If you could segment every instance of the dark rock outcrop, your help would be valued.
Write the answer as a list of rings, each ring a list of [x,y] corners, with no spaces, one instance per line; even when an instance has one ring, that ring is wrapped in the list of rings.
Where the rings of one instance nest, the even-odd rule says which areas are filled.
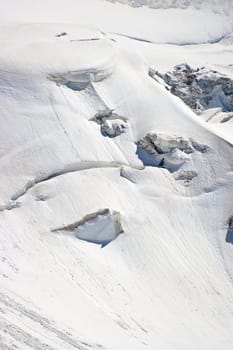
[[[190,163],[192,167],[194,157],[196,153],[205,153],[209,151],[209,147],[189,138],[185,138],[181,136],[172,135],[168,135],[164,133],[150,132],[137,142],[137,154],[139,158],[143,163],[144,166],[151,166],[163,168],[167,169],[170,172],[174,173],[175,179],[178,180],[182,180],[186,183],[188,183],[196,177],[198,176],[197,172],[191,168],[192,169],[187,168],[187,164]],[[186,164],[185,168],[182,167]]]
[[[162,76],[165,82],[170,88],[171,93],[179,97],[196,112],[198,112],[210,108],[220,107],[225,112],[229,112],[233,111],[233,80],[229,77],[213,70],[209,70],[203,67],[201,68],[194,69],[187,64],[182,64],[174,67],[174,70],[163,75]],[[159,77],[161,77],[160,73]]]

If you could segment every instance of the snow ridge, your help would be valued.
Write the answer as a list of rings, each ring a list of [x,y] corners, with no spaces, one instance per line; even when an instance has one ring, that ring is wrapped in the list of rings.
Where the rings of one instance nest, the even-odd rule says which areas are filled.
[[[177,8],[181,9],[194,8],[200,10],[210,10],[216,13],[221,14],[230,15],[231,11],[233,11],[233,4],[231,0],[107,0],[113,2],[119,2],[125,4],[135,7],[148,6],[155,9],[162,9]]]

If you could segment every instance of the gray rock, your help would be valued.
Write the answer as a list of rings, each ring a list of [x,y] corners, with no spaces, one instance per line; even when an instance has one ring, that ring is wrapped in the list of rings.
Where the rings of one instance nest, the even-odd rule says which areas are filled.
[[[191,153],[194,151],[192,146],[192,142],[182,137],[176,136],[172,136],[160,133],[149,132],[146,136],[141,139],[138,143],[143,149],[147,151],[151,154],[159,153],[160,154],[165,154],[170,152],[175,149],[179,149],[185,153]]]
[[[208,70],[203,67],[202,68],[194,69],[187,64],[182,64],[174,67],[174,70],[163,75],[164,82],[169,85],[171,93],[179,97],[196,112],[198,112],[210,108],[220,107],[225,112],[233,111],[233,80],[226,76],[214,70]]]
[[[119,119],[115,119],[117,120],[106,120],[101,126],[101,132],[103,136],[107,136],[111,138],[113,138],[120,135],[120,134],[124,133],[127,127],[127,124],[123,121]]]
[[[176,173],[175,179],[178,180],[182,180],[186,182],[190,182],[192,180],[196,177],[198,176],[197,172],[189,170],[190,171],[182,171],[177,174]]]
[[[106,109],[98,112],[91,120],[95,122],[100,125],[100,129],[103,136],[106,136],[112,138],[116,137],[125,132],[126,132],[127,128],[127,119],[125,118],[120,116],[112,110],[108,109]]]
[[[169,172],[176,173],[175,177],[178,176],[177,179],[190,181],[197,175],[194,171],[186,171],[177,176],[177,171],[182,168],[184,164],[190,162],[194,156],[197,152],[201,153],[205,153],[209,151],[209,147],[205,145],[201,144],[196,141],[192,139],[185,138],[181,136],[169,135],[162,133],[150,132],[137,142],[137,153],[138,157],[142,162],[144,166],[151,166],[163,168],[167,169]]]

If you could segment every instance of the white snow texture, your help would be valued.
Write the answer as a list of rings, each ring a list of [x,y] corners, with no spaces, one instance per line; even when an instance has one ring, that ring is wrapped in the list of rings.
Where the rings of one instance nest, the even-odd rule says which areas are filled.
[[[205,67],[206,80],[217,72],[229,82],[233,80],[233,22],[232,1],[184,1],[134,1],[130,1],[80,0],[0,0],[0,213],[0,350],[7,350],[215,350],[233,350],[233,344],[233,115],[231,110],[221,110],[222,94],[215,91],[215,108],[208,108],[197,114],[173,93],[161,77],[179,64],[187,63],[194,69]]]

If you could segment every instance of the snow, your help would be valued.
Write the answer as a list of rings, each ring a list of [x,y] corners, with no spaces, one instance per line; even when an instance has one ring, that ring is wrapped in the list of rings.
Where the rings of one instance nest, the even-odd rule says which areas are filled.
[[[187,44],[213,41],[220,39],[225,35],[233,32],[233,24],[232,15],[233,11],[231,0],[216,0],[210,1],[206,0],[202,1],[201,10],[197,7],[201,0],[195,0],[197,6],[188,6],[184,11],[182,1],[178,1],[175,8],[171,4],[170,0],[160,2],[159,8],[153,9],[148,7],[132,8],[130,6],[116,2],[112,3],[104,0],[42,0],[31,6],[31,0],[8,0],[6,4],[5,0],[0,0],[1,9],[0,18],[0,22],[5,23],[53,23],[76,23],[98,27],[102,31],[113,32],[137,38],[154,42]],[[64,25],[58,33],[67,32]]]
[[[0,260],[0,348],[9,350],[16,347],[20,350],[83,350],[94,349],[175,350],[218,349],[231,350],[233,345],[232,232],[230,224],[233,213],[232,199],[233,149],[232,117],[220,110],[212,109],[198,116],[177,97],[171,94],[160,79],[156,80],[149,74],[152,70],[164,73],[185,62],[194,67],[202,66],[232,77],[233,48],[231,42],[211,42],[233,30],[231,12],[225,15],[220,2],[215,2],[216,14],[203,1],[201,8],[177,8],[159,9],[137,7],[97,0],[52,0],[32,3],[28,0],[10,0],[6,3],[1,0],[0,63],[0,120],[1,132],[0,155]],[[150,146],[161,151],[160,157],[167,157],[160,166],[158,161],[149,165],[138,152],[138,144],[147,135],[159,135]],[[107,207],[107,215],[97,215],[94,220],[86,220],[87,216],[102,212]],[[121,219],[121,229],[116,224],[114,216]],[[103,124],[109,133],[103,135]],[[78,228],[73,225],[84,221]],[[179,45],[192,42],[196,45]],[[72,226],[74,231],[66,231]]]
[[[105,208],[94,213],[87,214],[79,221],[71,224],[67,226],[52,230],[52,232],[58,232],[60,231],[65,233],[68,232],[72,234],[76,237],[82,240],[92,243],[100,244],[104,247],[115,239],[119,234],[124,232],[121,223],[121,216],[119,212]]]

